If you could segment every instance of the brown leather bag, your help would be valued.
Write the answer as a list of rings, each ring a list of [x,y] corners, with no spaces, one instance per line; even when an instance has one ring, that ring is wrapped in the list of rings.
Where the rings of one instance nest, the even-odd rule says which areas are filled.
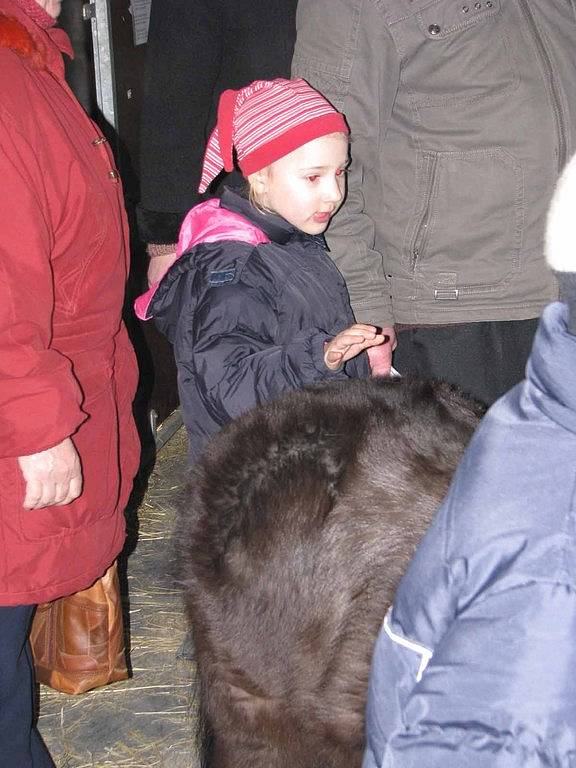
[[[30,639],[34,660],[37,681],[63,692],[76,694],[117,681],[127,679],[129,675],[126,662],[119,579],[116,561],[102,577],[86,590],[38,606],[33,620]]]

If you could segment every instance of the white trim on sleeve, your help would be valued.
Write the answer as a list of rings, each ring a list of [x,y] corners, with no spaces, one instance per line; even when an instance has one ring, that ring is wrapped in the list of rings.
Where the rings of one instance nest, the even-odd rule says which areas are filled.
[[[429,662],[433,655],[432,651],[421,644],[406,638],[394,632],[391,628],[389,623],[389,619],[392,609],[391,607],[384,618],[383,625],[384,630],[390,639],[394,642],[421,656],[421,662],[416,677],[416,681],[419,682]]]

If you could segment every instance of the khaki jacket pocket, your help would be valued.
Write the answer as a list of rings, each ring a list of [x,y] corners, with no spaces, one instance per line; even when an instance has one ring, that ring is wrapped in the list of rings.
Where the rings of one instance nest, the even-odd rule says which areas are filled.
[[[425,3],[417,1],[411,5],[415,13],[389,25],[390,31],[402,56],[402,81],[410,95],[411,106],[417,110],[442,107],[448,109],[501,95],[516,88],[519,80],[507,32],[508,21],[504,19],[499,0],[458,0],[438,0],[418,10]]]
[[[469,295],[497,291],[513,279],[519,269],[524,225],[524,191],[522,167],[504,148],[495,148],[470,151],[444,152],[424,151],[419,153],[417,165],[417,194],[412,218],[406,232],[403,256],[405,271],[419,281],[438,290],[456,291]]]

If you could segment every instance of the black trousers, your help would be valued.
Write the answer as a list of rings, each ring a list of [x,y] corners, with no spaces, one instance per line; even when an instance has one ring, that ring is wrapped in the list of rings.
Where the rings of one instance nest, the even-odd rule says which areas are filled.
[[[394,355],[393,364],[402,376],[441,379],[457,386],[464,392],[489,405],[524,378],[526,365],[539,319],[469,323],[444,326],[425,326],[398,331],[398,345]]]
[[[0,607],[0,765],[9,768],[56,768],[43,742],[35,725],[35,687],[32,658],[28,640],[30,626],[35,606],[19,606],[15,607]]]

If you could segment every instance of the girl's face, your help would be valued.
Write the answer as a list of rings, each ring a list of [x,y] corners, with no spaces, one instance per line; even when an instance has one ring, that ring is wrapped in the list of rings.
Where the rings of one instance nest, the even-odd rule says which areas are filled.
[[[61,0],[35,0],[52,18],[56,19],[60,13],[61,9]]]
[[[249,177],[250,184],[254,189],[257,199],[268,209],[278,214],[298,229],[308,234],[320,234],[327,228],[330,219],[342,204],[345,191],[345,170],[348,163],[348,137],[342,133],[336,133],[314,139]]]

